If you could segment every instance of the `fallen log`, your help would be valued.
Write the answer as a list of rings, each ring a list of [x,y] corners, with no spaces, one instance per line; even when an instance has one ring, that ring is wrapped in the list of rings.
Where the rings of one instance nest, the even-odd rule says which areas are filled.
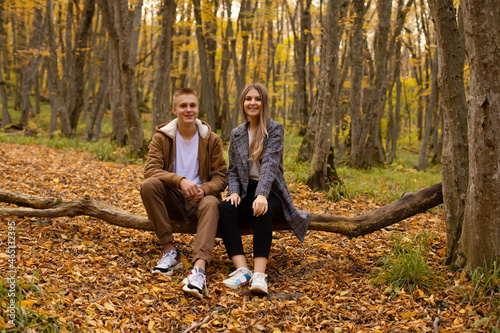
[[[102,203],[86,195],[78,199],[47,198],[0,189],[0,202],[17,205],[19,207],[0,207],[0,217],[16,216],[21,217],[43,217],[48,218],[84,216],[90,216],[121,227],[153,231],[152,226],[147,217],[129,212],[113,206]],[[443,203],[442,184],[440,183],[424,189],[412,192],[405,192],[399,200],[368,213],[353,217],[347,217],[328,214],[322,214],[312,213],[309,230],[322,231],[336,233],[350,237],[362,236],[384,228],[415,215],[426,211]],[[196,222],[173,221],[173,233],[196,233]],[[291,230],[283,219],[274,223],[274,230]],[[242,227],[242,234],[252,234],[250,225]]]

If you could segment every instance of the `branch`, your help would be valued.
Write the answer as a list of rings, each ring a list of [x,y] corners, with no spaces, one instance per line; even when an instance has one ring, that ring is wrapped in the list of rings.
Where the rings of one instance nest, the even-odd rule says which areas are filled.
[[[46,198],[0,189],[0,202],[16,205],[20,208],[12,208],[6,207],[0,208],[0,217],[16,216],[21,217],[44,217],[53,218],[66,216],[71,217],[83,215],[100,219],[110,224],[122,227],[153,231],[153,227],[146,216],[134,214],[116,207],[102,203],[86,195],[79,199]],[[384,228],[439,205],[443,203],[442,184],[440,183],[418,191],[405,193],[399,200],[371,212],[354,217],[348,217],[326,214],[320,214],[312,213],[309,230],[322,231],[336,233],[351,237],[356,237],[365,235]],[[196,223],[188,221],[177,221],[172,221],[173,233],[196,233]],[[291,230],[284,220],[274,222],[274,230]],[[252,234],[252,227],[248,225],[242,228],[242,234]]]

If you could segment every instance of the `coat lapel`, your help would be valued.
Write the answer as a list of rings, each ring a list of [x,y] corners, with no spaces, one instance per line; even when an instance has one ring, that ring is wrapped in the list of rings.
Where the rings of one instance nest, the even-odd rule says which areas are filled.
[[[235,136],[235,143],[236,151],[239,160],[238,167],[242,167],[246,175],[248,175],[248,168],[249,146],[249,142],[247,130],[245,125],[239,127],[239,129]]]

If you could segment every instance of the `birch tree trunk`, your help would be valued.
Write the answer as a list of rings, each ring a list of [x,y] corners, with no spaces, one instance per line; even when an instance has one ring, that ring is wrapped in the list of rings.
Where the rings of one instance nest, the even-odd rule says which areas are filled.
[[[468,185],[462,232],[458,247],[458,257],[455,262],[457,266],[466,268],[484,266],[491,266],[494,260],[500,256],[500,142],[498,135],[500,128],[500,51],[500,3],[495,0],[467,0],[462,2],[463,6],[466,50],[470,66],[470,84],[468,120],[469,168]]]

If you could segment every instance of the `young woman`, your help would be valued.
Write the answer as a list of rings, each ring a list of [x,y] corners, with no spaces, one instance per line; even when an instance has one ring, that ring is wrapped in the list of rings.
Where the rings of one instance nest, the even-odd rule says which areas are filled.
[[[299,240],[303,241],[310,221],[310,213],[306,211],[298,211],[294,206],[283,173],[283,160],[284,130],[282,125],[270,118],[267,90],[261,84],[250,84],[242,92],[240,98],[240,106],[246,122],[232,130],[229,151],[228,186],[228,195],[219,205],[219,229],[228,254],[236,268],[223,283],[230,288],[236,289],[241,285],[250,283],[252,292],[258,294],[268,294],[266,268],[272,241],[273,222],[284,217]],[[253,229],[254,271],[253,274],[248,268],[242,242],[239,224],[251,222]]]

